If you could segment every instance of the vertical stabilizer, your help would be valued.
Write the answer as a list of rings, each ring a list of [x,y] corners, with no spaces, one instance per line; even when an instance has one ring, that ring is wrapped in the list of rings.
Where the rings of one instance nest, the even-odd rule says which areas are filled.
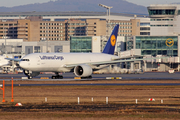
[[[105,47],[104,48],[103,52],[102,53],[108,54],[112,54],[113,56],[114,52],[117,39],[118,29],[119,29],[119,25],[117,24],[114,28],[107,42]]]

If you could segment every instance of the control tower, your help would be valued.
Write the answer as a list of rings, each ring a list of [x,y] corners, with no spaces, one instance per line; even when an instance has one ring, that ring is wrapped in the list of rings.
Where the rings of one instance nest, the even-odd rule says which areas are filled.
[[[151,29],[150,31],[151,35],[180,35],[180,5],[176,4],[166,4],[162,5],[158,4],[159,5],[151,5],[148,7],[147,8],[149,13]]]

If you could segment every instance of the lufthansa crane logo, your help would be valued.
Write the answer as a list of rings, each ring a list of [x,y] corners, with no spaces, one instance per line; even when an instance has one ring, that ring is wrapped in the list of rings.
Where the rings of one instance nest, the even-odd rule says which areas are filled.
[[[165,43],[166,43],[167,46],[170,47],[174,45],[174,43],[173,39],[169,38],[168,38]]]
[[[115,46],[116,42],[116,38],[115,35],[112,35],[111,38],[111,45],[114,46]]]

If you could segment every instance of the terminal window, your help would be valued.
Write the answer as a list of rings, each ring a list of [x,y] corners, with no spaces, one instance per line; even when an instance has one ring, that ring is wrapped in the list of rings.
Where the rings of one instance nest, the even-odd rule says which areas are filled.
[[[70,38],[70,52],[92,52],[92,37],[78,37],[74,36]]]
[[[163,9],[161,10],[149,10],[149,15],[174,15],[175,14],[175,10],[173,9],[169,10],[171,9],[165,10],[167,9]]]
[[[55,50],[54,51],[59,53],[62,52],[63,52],[63,46],[55,46],[54,48]]]
[[[154,56],[159,55],[176,56],[177,56],[178,41],[178,37],[176,36],[157,36],[159,37],[155,36],[137,36],[136,39],[136,49],[141,49],[142,56],[143,55],[150,55]],[[172,39],[174,43],[173,42],[172,46],[167,46],[166,41],[168,39]]]

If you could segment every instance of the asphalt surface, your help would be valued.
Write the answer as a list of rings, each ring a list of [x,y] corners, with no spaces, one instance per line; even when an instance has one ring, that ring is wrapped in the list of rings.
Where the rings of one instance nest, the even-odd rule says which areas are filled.
[[[172,74],[170,74],[167,72],[146,72],[142,74],[92,74],[92,79],[84,79],[87,80],[101,80],[109,78],[114,77],[114,79],[119,77],[120,78],[123,80],[180,80],[180,72],[176,72]],[[20,78],[25,77],[27,77],[22,73],[18,74],[0,74],[0,80],[6,79],[10,79],[9,80],[13,77],[13,78],[19,80],[17,79],[23,80]],[[64,78],[65,79],[52,79],[55,80],[61,80],[59,81],[68,80],[74,80],[74,77],[77,77],[72,73],[64,73],[62,74]],[[44,80],[48,78],[51,79],[52,74],[41,74],[37,76],[32,79],[29,80],[37,80],[41,78],[45,78]]]
[[[99,83],[77,83],[57,84],[21,84],[21,86],[106,86],[110,85],[115,86],[113,85],[119,86],[130,85],[143,86],[150,85],[163,86],[180,85],[180,83],[158,83],[145,83],[142,81],[151,80],[180,80],[180,72],[175,72],[177,73],[170,74],[167,72],[145,72],[147,73],[139,74],[94,74],[92,75],[92,79],[74,79],[74,77],[77,77],[72,73],[66,73],[62,74],[64,77],[64,79],[49,79],[47,78],[51,78],[52,74],[41,74],[38,76],[32,79],[20,79],[23,77],[27,77],[23,74],[0,74],[0,81],[4,80],[6,81],[10,81],[12,78],[13,76],[13,79],[19,81],[17,80],[39,81],[78,81],[101,80],[103,81]],[[103,80],[109,79],[110,81],[112,77],[112,79],[123,80],[127,80],[125,81],[132,80],[140,80],[143,82],[137,83],[104,83]],[[6,84],[6,86],[11,86],[11,84]],[[19,84],[14,84],[14,86],[19,86]]]

